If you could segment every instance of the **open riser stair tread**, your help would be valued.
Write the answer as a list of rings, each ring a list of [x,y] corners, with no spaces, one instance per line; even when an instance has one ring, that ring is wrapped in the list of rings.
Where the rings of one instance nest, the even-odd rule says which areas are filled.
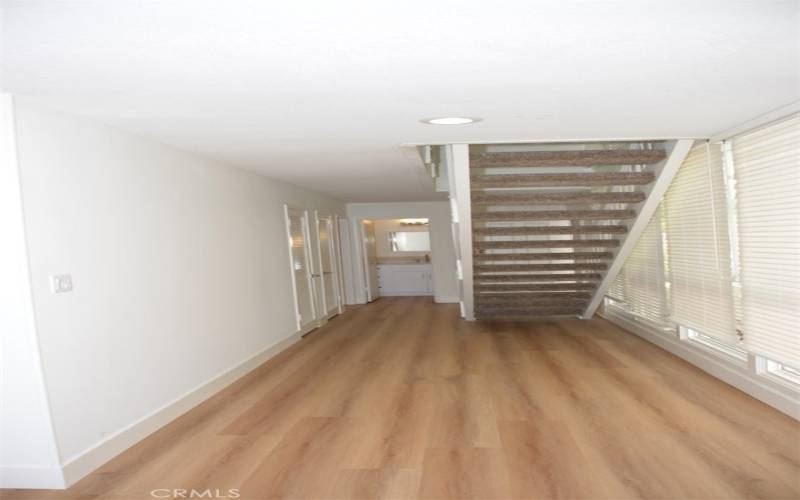
[[[531,174],[507,174],[481,175],[473,174],[471,178],[471,188],[475,191],[492,188],[560,187],[599,186],[622,186],[645,185],[655,180],[655,174],[651,172],[586,172],[581,173]]]
[[[516,302],[525,302],[547,297],[569,298],[582,299],[591,299],[591,294],[584,291],[554,291],[530,291],[522,292],[500,291],[493,292],[487,291],[475,294],[476,301],[489,302],[505,302],[509,301]]]
[[[561,248],[584,247],[595,247],[599,248],[606,247],[611,248],[619,246],[620,241],[616,239],[586,239],[584,240],[529,240],[507,241],[478,241],[473,243],[473,247],[476,252],[487,249],[514,249],[537,248]]]
[[[585,305],[589,299],[585,298],[563,297],[548,297],[530,298],[526,300],[482,300],[476,296],[476,305],[483,309],[495,308],[514,309],[522,309],[533,306],[546,306],[575,307]]]
[[[513,264],[509,265],[503,264],[498,264],[474,265],[473,269],[477,275],[488,273],[507,272],[537,272],[556,271],[579,270],[607,270],[607,264],[603,263],[584,263],[580,264]]]
[[[579,306],[541,306],[539,307],[534,306],[521,309],[493,308],[475,307],[475,316],[479,318],[488,317],[518,317],[523,318],[541,316],[574,315],[581,313],[582,308]]]
[[[597,287],[597,283],[589,282],[572,282],[570,283],[528,283],[524,284],[512,283],[476,283],[473,288],[476,292],[503,292],[532,293],[556,291],[580,291],[593,290]]]
[[[647,143],[625,142],[474,146],[469,157],[470,171],[473,303],[475,317],[486,319],[527,319],[580,314],[596,300],[595,295],[618,254],[627,251],[626,241],[634,227],[641,208],[649,203],[647,199],[667,159],[665,145],[656,141]]]
[[[554,252],[518,253],[480,253],[475,255],[473,259],[476,262],[517,261],[529,261],[550,260],[554,261],[567,260],[610,260],[614,255],[610,252]]]
[[[585,273],[541,274],[509,275],[478,275],[473,277],[475,281],[481,283],[506,282],[562,282],[575,281],[579,282],[584,281],[600,281],[602,277],[599,273],[583,272]]]
[[[562,191],[560,192],[507,193],[472,194],[472,203],[476,205],[555,205],[568,203],[597,204],[638,203],[643,201],[647,197],[641,192],[596,192]]]
[[[635,210],[625,209],[621,210],[605,209],[598,209],[594,210],[552,210],[518,211],[509,210],[499,211],[479,211],[471,213],[473,221],[535,221],[539,220],[556,221],[567,220],[565,221],[582,220],[622,220],[635,218],[637,214]]]
[[[484,227],[482,226],[473,228],[473,235],[478,236],[516,236],[539,235],[558,235],[581,234],[625,234],[628,230],[627,226],[623,225],[581,225],[577,226],[523,226],[501,227]]]
[[[639,165],[653,164],[666,159],[666,153],[663,149],[640,150],[619,149],[615,150],[587,150],[553,151],[511,152],[499,152],[475,154],[470,154],[470,166],[474,168],[517,167],[550,167],[573,166]]]

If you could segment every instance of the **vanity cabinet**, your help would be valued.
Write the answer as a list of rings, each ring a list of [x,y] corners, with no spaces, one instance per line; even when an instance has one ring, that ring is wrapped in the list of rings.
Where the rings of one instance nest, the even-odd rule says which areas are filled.
[[[381,296],[406,296],[433,295],[432,276],[432,271],[431,264],[378,264],[378,275],[380,292]]]

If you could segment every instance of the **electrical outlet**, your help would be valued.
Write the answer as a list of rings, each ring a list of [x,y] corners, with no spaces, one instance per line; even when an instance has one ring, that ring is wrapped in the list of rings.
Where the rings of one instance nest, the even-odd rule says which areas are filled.
[[[51,275],[51,289],[54,294],[60,293],[71,292],[73,289],[73,285],[71,275],[67,274],[61,274],[57,275]]]

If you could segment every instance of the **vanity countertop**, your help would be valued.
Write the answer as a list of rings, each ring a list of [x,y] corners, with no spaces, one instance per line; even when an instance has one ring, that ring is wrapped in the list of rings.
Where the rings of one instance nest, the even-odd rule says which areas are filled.
[[[404,267],[415,266],[424,267],[428,267],[432,264],[429,262],[418,262],[403,261],[399,262],[378,262],[377,267],[390,267],[395,266]]]
[[[424,257],[398,257],[394,258],[378,258],[378,265],[425,265],[430,264],[430,260],[425,261]]]

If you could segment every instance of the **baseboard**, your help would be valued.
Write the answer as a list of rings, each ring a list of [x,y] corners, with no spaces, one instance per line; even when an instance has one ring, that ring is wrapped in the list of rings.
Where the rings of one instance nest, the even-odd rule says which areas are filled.
[[[460,301],[459,297],[457,296],[435,296],[435,299],[434,299],[436,303],[459,303]]]
[[[381,291],[381,297],[398,297],[405,296],[412,297],[433,296],[432,293],[408,292],[387,292]]]
[[[607,320],[675,355],[696,366],[704,371],[770,406],[795,419],[800,421],[800,401],[785,389],[760,378],[743,368],[730,363],[709,353],[686,344],[678,339],[669,337],[646,327],[646,326],[613,313],[607,312],[599,315]]]
[[[40,466],[18,467],[10,467],[2,466],[0,469],[0,488],[31,489],[65,489],[65,482],[61,467],[44,467]]]
[[[266,348],[257,354],[230,368],[111,436],[77,456],[65,461],[62,465],[63,479],[60,485],[54,488],[64,488],[70,486],[119,454],[212,396],[299,340],[301,336],[300,332],[295,332],[288,337]],[[37,483],[30,488],[50,488]]]

